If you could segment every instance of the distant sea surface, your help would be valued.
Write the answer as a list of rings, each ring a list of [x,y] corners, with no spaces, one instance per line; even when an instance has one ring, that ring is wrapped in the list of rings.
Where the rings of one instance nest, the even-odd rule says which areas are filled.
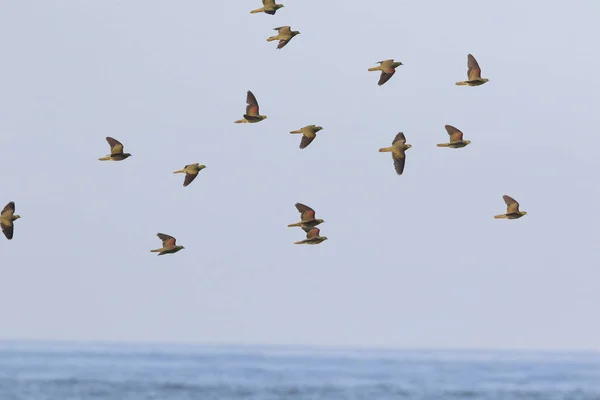
[[[495,351],[432,351],[332,350],[260,347],[230,347],[70,344],[52,344],[0,342],[0,400],[82,400],[95,399],[118,400],[185,400],[189,399],[210,400],[277,400],[281,399],[304,400],[448,400],[452,399],[471,400],[600,400],[600,353],[552,353]]]

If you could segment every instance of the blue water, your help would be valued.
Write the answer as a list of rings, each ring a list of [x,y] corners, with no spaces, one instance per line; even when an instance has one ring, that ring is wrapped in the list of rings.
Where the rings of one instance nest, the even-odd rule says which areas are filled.
[[[600,400],[600,353],[564,353],[459,351],[355,351],[254,347],[210,347],[186,346],[31,344],[0,342],[0,400],[86,400],[90,399],[129,400],[153,399],[168,400],[290,399],[297,400],[385,400],[389,399],[444,400],[456,399],[487,400],[537,399],[542,400]]]

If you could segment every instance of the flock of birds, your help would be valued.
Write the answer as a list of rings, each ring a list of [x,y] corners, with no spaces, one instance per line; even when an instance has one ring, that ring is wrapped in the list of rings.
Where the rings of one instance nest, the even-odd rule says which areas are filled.
[[[320,229],[316,227],[325,221],[317,218],[314,209],[301,203],[296,203],[296,207],[301,216],[299,222],[287,225],[290,227],[301,227],[306,234],[306,238],[293,244],[320,244],[328,238],[320,235]],[[396,173],[401,176],[404,170],[406,158],[406,150],[410,149],[412,145],[406,143],[406,137],[402,131],[395,136],[390,147],[380,148],[378,152],[391,152]],[[472,55],[468,53],[467,62],[467,80],[455,83],[460,86],[481,86],[490,80],[481,77],[481,70],[477,61]],[[14,222],[21,217],[15,213],[15,204],[12,200],[3,209],[0,214],[0,226],[7,239],[12,240],[14,229]],[[238,123],[257,123],[266,119],[267,115],[260,115],[258,101],[252,92],[248,90],[246,100],[246,111],[242,119],[233,122]],[[378,86],[382,85],[389,81],[395,73],[397,67],[404,65],[391,59],[378,62],[379,66],[369,68],[368,71],[381,71]],[[450,139],[448,143],[437,144],[437,147],[462,148],[470,144],[470,140],[464,140],[462,131],[450,125],[444,125]],[[112,150],[109,155],[98,159],[102,161],[122,161],[130,157],[131,153],[125,153],[123,144],[112,137],[105,137]],[[290,25],[273,28],[278,34],[267,38],[268,42],[279,40],[277,49],[284,48],[300,31],[292,31]],[[158,232],[157,237],[162,241],[162,247],[150,251],[156,252],[160,255],[176,253],[186,247],[176,244],[176,239],[169,235]],[[495,218],[518,219],[528,213],[520,210],[518,201],[505,194],[503,198],[507,208],[506,213],[493,216]],[[314,125],[308,125],[302,128],[289,132],[293,134],[302,134],[300,149],[304,149],[311,144],[322,127]],[[188,187],[206,166],[196,163],[187,165],[183,169],[173,172],[185,174],[183,186]],[[261,13],[273,15],[285,5],[275,3],[275,0],[262,0],[263,7],[251,11],[250,14]]]

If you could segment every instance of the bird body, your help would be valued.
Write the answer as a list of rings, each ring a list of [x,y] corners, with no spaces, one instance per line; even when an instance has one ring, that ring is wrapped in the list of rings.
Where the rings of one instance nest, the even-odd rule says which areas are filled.
[[[519,210],[519,203],[511,197],[507,195],[504,195],[503,198],[507,206],[507,210],[506,214],[495,215],[494,218],[499,219],[504,219],[502,218],[511,219],[517,219],[527,214],[527,212]]]
[[[162,248],[151,250],[149,252],[158,252],[158,255],[171,254],[175,253],[185,248],[184,246],[180,246],[176,245],[176,240],[174,237],[161,233],[156,234],[162,241]]]
[[[404,169],[406,157],[405,152],[408,149],[412,147],[412,145],[406,143],[406,139],[403,133],[401,132],[396,135],[393,141],[391,147],[381,148],[380,147],[379,152],[391,152],[392,154],[395,169],[398,175],[402,175]]]
[[[289,224],[288,227],[301,227],[305,232],[309,232],[313,228],[318,225],[324,222],[324,219],[315,219],[315,212],[312,208],[301,203],[296,203],[295,206],[301,215],[301,221],[293,224]]]
[[[17,219],[22,218],[18,215],[14,214],[15,210],[15,202],[11,201],[3,208],[0,214],[0,226],[6,238],[10,241],[13,237],[14,229],[14,223]]]
[[[186,174],[184,180],[183,186],[186,187],[195,179],[200,171],[207,167],[204,165],[200,165],[199,163],[195,163],[195,164],[186,165],[183,169],[172,172],[175,174],[180,173],[184,173]]]
[[[277,49],[283,48],[292,38],[301,33],[298,31],[292,31],[290,26],[284,26],[280,27],[274,28],[274,30],[279,31],[277,35],[267,38],[268,42],[272,41],[279,40],[279,45],[278,43]]]
[[[99,158],[100,161],[104,161],[108,160],[115,161],[121,161],[131,156],[131,154],[123,152],[124,147],[119,141],[111,137],[106,137],[106,141],[107,141],[111,148],[111,154],[104,157]]]
[[[267,116],[263,116],[259,114],[259,106],[256,98],[251,91],[248,91],[246,100],[247,104],[246,108],[246,112],[243,116],[243,119],[234,121],[236,123],[256,123],[261,121],[267,118]]]
[[[456,82],[456,85],[479,86],[489,81],[489,79],[485,78],[481,78],[481,70],[478,63],[474,57],[470,54],[468,54],[468,58],[467,63],[468,69],[467,73],[468,81]]]
[[[291,131],[290,134],[303,134],[300,145],[300,150],[306,148],[316,137],[316,133],[323,129],[321,126],[312,125],[308,125],[298,130]]]
[[[319,244],[329,238],[322,236],[320,236],[320,229],[315,227],[314,227],[307,232],[306,239],[299,241],[293,243],[296,244],[307,244],[314,245]]]
[[[263,0],[262,3],[263,3],[263,7],[251,11],[250,13],[254,14],[255,13],[259,13],[263,12],[270,15],[274,15],[278,9],[279,9],[285,6],[284,5],[275,3],[275,0]]]
[[[399,66],[404,65],[400,62],[396,62],[392,59],[388,59],[390,60],[378,61],[380,65],[376,67],[369,68],[368,71],[382,71],[378,83],[379,87],[380,86],[387,82],[395,73],[395,69]]]
[[[461,148],[466,146],[471,143],[469,140],[463,140],[463,133],[456,128],[450,125],[445,125],[445,129],[446,129],[450,137],[450,142],[448,143],[437,144],[438,147]]]

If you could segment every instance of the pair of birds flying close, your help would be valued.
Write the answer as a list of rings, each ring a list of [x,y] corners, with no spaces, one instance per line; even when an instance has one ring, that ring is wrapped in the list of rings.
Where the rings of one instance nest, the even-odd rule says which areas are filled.
[[[467,81],[456,82],[456,85],[465,86],[479,86],[489,81],[489,79],[481,77],[481,69],[478,63],[472,54],[468,54],[467,59]],[[386,83],[395,73],[398,66],[404,65],[400,62],[395,62],[394,59],[390,59],[382,61],[377,61],[380,65],[376,67],[369,68],[368,71],[381,71],[380,80],[379,78],[378,85],[380,86]]]
[[[412,145],[406,143],[406,139],[404,134],[401,132],[396,135],[392,143],[392,146],[384,148],[380,148],[378,152],[391,152],[395,170],[398,175],[402,175],[405,167],[406,157],[405,151],[412,147]],[[445,143],[437,144],[438,147],[461,148],[466,146],[471,143],[469,140],[463,140],[463,133],[456,128],[450,125],[445,125],[445,128],[450,137],[450,143]]]
[[[124,147],[122,143],[115,139],[111,137],[106,137],[106,141],[107,141],[111,148],[111,154],[98,159],[104,161],[121,161],[131,156],[131,154],[123,152]],[[200,171],[206,167],[205,165],[201,165],[198,163],[186,165],[182,170],[175,171],[174,174],[181,173],[186,173],[183,186],[186,187],[195,179]]]
[[[301,227],[306,233],[306,239],[299,241],[293,243],[295,244],[310,244],[312,245],[319,244],[329,238],[320,235],[320,229],[316,227],[325,221],[322,219],[317,219],[314,209],[301,203],[296,203],[295,206],[300,214],[301,216],[301,221],[293,224],[289,224],[288,227]]]

